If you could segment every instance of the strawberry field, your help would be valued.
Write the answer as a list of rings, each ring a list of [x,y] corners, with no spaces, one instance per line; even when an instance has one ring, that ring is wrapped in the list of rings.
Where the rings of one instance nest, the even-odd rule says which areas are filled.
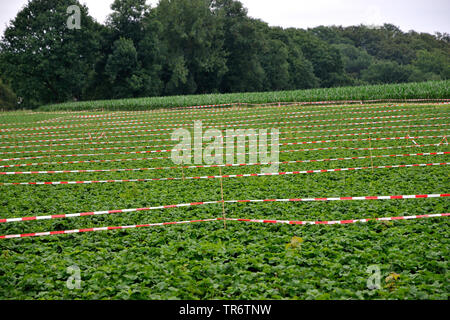
[[[449,285],[449,150],[448,143],[450,107],[447,102],[416,101],[411,103],[393,102],[300,104],[296,103],[236,104],[137,111],[67,111],[50,108],[44,112],[19,111],[0,114],[0,299],[448,299]],[[216,129],[225,135],[225,129],[279,129],[279,140],[275,144],[267,137],[268,150],[278,147],[276,162],[252,161],[252,151],[244,150],[245,162],[175,164],[171,156],[178,143],[170,138],[175,129],[185,129],[193,134],[194,120],[201,120],[204,129]],[[277,162],[278,172],[265,173],[261,170]],[[241,151],[232,149],[235,156]]]

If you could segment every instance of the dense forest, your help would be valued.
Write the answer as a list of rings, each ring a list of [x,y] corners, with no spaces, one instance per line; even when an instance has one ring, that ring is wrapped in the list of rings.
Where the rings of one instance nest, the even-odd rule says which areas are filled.
[[[438,33],[434,35],[412,31],[404,32],[394,25],[341,27],[337,26],[322,26],[306,30],[290,28],[271,27],[261,20],[250,18],[241,2],[233,0],[161,0],[157,6],[152,8],[146,5],[145,0],[115,0],[111,6],[112,12],[104,25],[97,22],[90,16],[86,7],[73,0],[31,0],[9,24],[0,42],[0,103],[2,108],[33,107],[44,104],[71,101],[191,94],[268,91],[389,83],[415,82],[450,78],[450,35]],[[81,10],[81,29],[70,29],[67,25],[68,15],[67,8],[75,3]]]

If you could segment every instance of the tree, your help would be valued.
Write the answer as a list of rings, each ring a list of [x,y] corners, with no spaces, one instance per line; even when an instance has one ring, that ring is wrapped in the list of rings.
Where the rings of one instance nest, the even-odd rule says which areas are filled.
[[[265,75],[265,79],[264,88],[267,90],[276,91],[289,89],[290,82],[289,65],[288,59],[289,51],[284,43],[275,39],[268,39],[265,43],[261,57],[261,62]]]
[[[137,52],[132,40],[123,38],[121,38],[114,42],[113,52],[109,56],[105,68],[105,72],[108,77],[111,84],[112,94],[112,98],[118,98],[135,97],[142,88],[142,80],[139,73],[140,68],[137,57]]]
[[[343,77],[343,64],[339,50],[329,45],[312,34],[303,30],[291,28],[287,30],[288,34],[296,45],[300,47],[305,56],[313,65],[315,76],[319,79],[321,87],[331,87],[346,84],[347,80]]]
[[[361,71],[366,69],[374,62],[374,58],[367,53],[364,49],[356,48],[355,46],[346,44],[339,44],[334,46],[339,50],[341,54],[345,72],[351,75],[355,78],[360,78]]]
[[[161,93],[162,85],[159,75],[161,68],[162,58],[160,47],[160,28],[154,16],[154,10],[145,4],[145,0],[115,0],[111,6],[112,12],[108,18],[106,26],[102,29],[101,54],[96,65],[96,79],[90,86],[89,92],[94,95],[90,96],[95,99],[103,99],[117,97],[126,98],[148,96],[156,96]],[[132,72],[119,60],[122,55],[129,58],[133,56]]]
[[[141,65],[141,70],[143,79],[142,96],[157,96],[161,94],[164,86],[160,76],[165,57],[161,38],[162,26],[160,22],[156,19],[155,10],[151,10],[149,14],[145,18],[143,22],[143,36],[138,45],[138,60]]]
[[[83,90],[94,74],[94,65],[96,60],[98,48],[98,26],[88,14],[87,8],[72,0],[32,0],[24,7],[6,29],[0,45],[0,67],[4,77],[9,80],[14,91],[24,100],[24,104],[28,106],[54,102],[61,102],[74,99],[79,100],[83,98]],[[81,29],[69,29],[67,25],[68,16],[66,8],[75,4],[79,6],[81,15]]]
[[[319,79],[314,74],[314,68],[311,62],[305,58],[300,46],[290,37],[286,31],[278,27],[265,27],[267,28],[262,30],[263,34],[272,39],[280,41],[284,44],[284,47],[287,51],[287,55],[286,59],[288,66],[289,79],[288,84],[284,89],[299,89],[314,88],[319,86]],[[271,76],[268,73],[267,77],[274,76],[275,70],[280,63],[277,56],[279,54],[273,50],[273,54],[269,56],[265,53],[263,55],[267,60],[271,60],[272,67],[274,71]],[[269,71],[265,70],[267,74]]]
[[[431,73],[435,75],[444,80],[445,80],[450,78],[450,55],[445,55],[441,50],[435,49],[431,51],[423,50],[418,50],[416,58],[413,62],[413,65],[420,70],[423,74],[427,74]]]
[[[217,89],[226,70],[226,55],[223,49],[223,36],[220,22],[212,12],[209,0],[161,0],[155,11],[155,17],[161,26],[161,43],[163,54],[166,58],[161,73],[161,77],[165,84],[164,94],[179,94],[206,93]]]
[[[353,41],[343,35],[343,27],[331,26],[320,26],[310,29],[307,31],[329,44],[347,44],[352,45]]]
[[[378,61],[362,72],[362,79],[372,84],[398,83],[407,82],[412,71],[410,67],[400,65],[396,62],[392,61]]]
[[[5,84],[0,78],[0,110],[11,110],[15,108],[17,104],[17,98],[13,91],[11,90],[7,84]]]
[[[121,37],[131,39],[136,46],[139,43],[143,37],[144,29],[143,22],[149,13],[150,9],[145,0],[116,0],[112,3],[111,8],[113,11],[108,18],[107,25],[111,27],[114,33],[116,40]]]
[[[222,21],[224,33],[224,38],[223,49],[227,58],[226,63],[227,71],[223,78],[221,86],[223,92],[234,92],[259,91],[264,89],[264,80],[266,76],[263,68],[261,64],[260,56],[263,49],[263,35],[258,29],[258,22],[247,17],[247,11],[243,6],[241,2],[232,0],[216,0],[212,2],[211,6],[216,16]]]

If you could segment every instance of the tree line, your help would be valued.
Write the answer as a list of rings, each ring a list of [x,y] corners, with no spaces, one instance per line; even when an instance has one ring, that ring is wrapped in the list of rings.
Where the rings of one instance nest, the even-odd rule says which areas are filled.
[[[105,24],[98,23],[89,15],[87,7],[74,0],[31,0],[8,25],[0,42],[0,104],[10,106],[33,107],[44,104],[72,101],[175,95],[285,90],[387,83],[415,82],[450,78],[450,36],[445,33],[428,34],[413,31],[405,32],[391,24],[375,27],[361,25],[348,27],[332,26],[304,29],[272,27],[260,20],[249,17],[242,3],[235,0],[161,0],[154,9],[145,4],[145,0],[115,0],[111,6],[112,11]],[[80,29],[69,29],[67,23],[69,17],[67,7],[77,5],[80,9]]]

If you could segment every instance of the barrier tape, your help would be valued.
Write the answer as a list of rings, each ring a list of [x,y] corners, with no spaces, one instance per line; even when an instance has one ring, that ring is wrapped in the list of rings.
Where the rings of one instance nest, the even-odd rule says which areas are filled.
[[[299,106],[306,105],[310,105],[317,106],[323,104],[335,105],[338,104],[352,104],[357,103],[361,104],[366,103],[407,103],[422,102],[422,104],[429,105],[443,105],[448,104],[449,99],[380,99],[376,100],[350,100],[332,101],[310,102],[286,102],[264,103],[246,103],[238,102],[221,105],[212,105],[209,107],[220,106],[228,106],[233,107],[242,105],[247,106],[251,105],[251,108],[259,108],[253,106],[272,106],[270,107],[278,106],[280,107],[288,105],[295,105]],[[116,114],[123,113],[127,114],[136,113],[155,113],[176,112],[187,107],[177,107],[173,106],[171,107],[165,107],[160,109],[127,111],[113,111],[107,112]],[[91,112],[95,112],[95,110],[81,110],[77,111],[54,111],[38,112],[34,111],[26,114],[26,115],[47,114],[63,114],[74,115]],[[202,110],[202,112],[207,112],[211,110]],[[198,112],[196,109],[189,112]],[[428,101],[430,103],[423,103]],[[324,107],[329,107],[325,105]]]
[[[304,106],[313,105],[313,106],[326,104],[330,105],[343,104],[350,104],[357,103],[361,104],[368,103],[375,103],[390,102],[394,103],[405,102],[420,102],[431,101],[436,103],[434,104],[448,104],[448,99],[386,99],[378,99],[376,100],[352,100],[330,101],[304,102],[286,102],[260,103],[231,103],[230,106],[243,105],[250,106],[275,106],[282,107],[286,105],[290,105],[294,104],[300,106]],[[175,110],[198,109],[198,107],[176,107],[172,110]],[[196,112],[197,110],[191,111]]]
[[[112,183],[139,182],[161,181],[188,180],[210,179],[233,178],[249,177],[272,176],[297,175],[298,174],[325,173],[332,172],[355,171],[370,169],[406,168],[415,167],[442,166],[450,164],[450,163],[429,163],[425,164],[390,165],[367,167],[344,168],[308,170],[288,172],[264,173],[240,174],[227,175],[209,176],[185,177],[152,178],[138,179],[126,179],[104,180],[71,181],[41,182],[22,182],[0,183],[0,186],[27,185],[60,185],[83,184]]]
[[[423,118],[415,119],[379,121],[371,122],[348,123],[330,124],[309,125],[293,126],[284,126],[285,129],[290,128],[320,128],[330,126],[351,126],[371,124],[378,124],[393,123],[404,122],[423,121],[438,120],[447,119],[450,117],[433,117],[431,118]],[[86,134],[86,132],[80,133],[69,133],[72,131],[66,132],[51,131],[47,132],[42,132],[26,134],[16,135],[0,135],[0,139],[12,138],[15,139],[19,137],[34,136],[38,135],[39,136],[72,136],[76,135],[78,136],[82,136]],[[120,129],[135,129],[126,131],[124,130],[115,130],[111,128],[107,128],[104,130],[112,131],[108,133],[120,133],[141,132],[145,132],[168,131],[172,129],[144,129],[136,130],[136,128],[146,128],[149,126],[136,126],[132,127],[124,127]],[[168,132],[160,132],[152,135],[155,136],[168,135]],[[288,123],[297,123],[306,122],[308,121],[296,121]],[[275,123],[265,123],[257,125],[273,124],[277,124]],[[262,129],[260,128],[249,128],[252,129]],[[99,133],[95,131],[89,133]],[[202,128],[208,128],[207,126]]]
[[[125,112],[118,112],[100,115],[93,115],[97,117],[108,117],[109,114],[113,114],[113,116],[120,115],[140,116],[155,115],[157,116],[174,114],[179,115],[195,115],[199,114],[199,111],[185,111],[174,109],[171,110],[167,109],[162,109],[160,110]],[[204,109],[200,111],[202,115],[216,114],[221,113],[225,114],[229,112],[238,112],[243,111],[247,113],[252,110],[267,110],[271,109],[275,111],[281,107],[272,105],[266,106],[262,105],[256,106],[249,106],[244,104],[238,107],[234,106],[227,108],[212,109],[206,110]],[[384,107],[395,107],[436,106],[445,105],[450,103],[416,103],[412,105],[410,104],[401,103],[399,104],[393,104],[382,106],[384,105],[373,106],[373,108]],[[310,108],[318,109],[334,107],[341,109],[362,109],[365,107],[351,107],[351,104],[333,105],[311,105]],[[298,103],[289,103],[280,106],[284,108],[302,106]],[[92,115],[83,116],[83,115],[76,116],[76,115],[69,118],[85,117],[82,119],[92,117]]]
[[[326,114],[320,114],[323,110],[298,111],[288,112],[277,112],[254,114],[254,112],[250,112],[251,108],[248,112],[243,113],[237,112],[232,114],[234,115],[237,113],[241,115],[239,116],[226,117],[227,122],[232,119],[246,119],[266,117],[278,117],[286,115],[302,114],[309,115],[319,114],[314,116],[329,115],[329,112],[343,110],[341,109],[329,109]],[[158,117],[154,119],[147,119],[149,120],[153,120],[152,123],[161,121],[162,120],[166,120],[163,122],[188,124],[185,122],[180,122],[180,119],[186,119],[183,121],[207,121],[212,119],[201,118],[183,117],[178,116],[166,117]],[[401,112],[411,110],[411,107],[406,109],[397,109],[362,112],[346,112],[332,113],[337,114],[350,114],[373,113],[388,113]],[[91,120],[99,120],[94,118],[95,119],[61,119],[56,121],[52,119],[37,122],[41,124],[46,123],[60,123],[75,122]],[[123,119],[128,119],[123,121],[110,121],[102,122],[111,124],[118,123],[124,123],[140,121],[140,119],[132,119],[128,116],[117,116],[110,120]],[[370,107],[346,108],[346,110],[368,110],[378,108],[387,108],[384,106],[368,106]],[[222,115],[210,115],[199,115],[203,117],[218,118]],[[16,124],[1,124],[4,125],[22,125],[25,123],[18,123]],[[109,118],[103,118],[104,121]],[[413,110],[421,110],[421,108]],[[217,120],[223,120],[222,118]],[[170,120],[172,121],[165,121]]]
[[[311,151],[339,150],[337,149],[348,150],[361,150],[365,151],[376,150],[381,150],[398,149],[420,147],[437,147],[442,145],[442,143],[437,144],[408,145],[404,146],[392,146],[364,148],[352,147],[341,147],[343,146],[335,147],[316,148],[306,149],[280,150],[276,153],[310,152]],[[41,156],[25,157],[4,159],[0,159],[0,162],[29,160],[49,158],[58,158],[95,156],[116,155],[143,154],[147,154],[152,152],[150,151],[133,151],[129,152],[122,152],[104,153],[82,154],[74,154],[52,155]],[[155,160],[170,159],[170,157],[155,157],[151,158],[145,158],[148,160]],[[260,154],[260,151],[255,153],[234,153],[234,155],[245,155]],[[94,160],[97,161],[102,161],[100,160]],[[224,154],[225,156],[229,154]]]
[[[445,213],[441,214],[435,214],[419,215],[411,216],[389,217],[379,218],[357,219],[346,220],[328,221],[299,221],[273,220],[251,219],[223,218],[218,218],[218,220],[234,221],[239,222],[263,223],[272,224],[278,224],[301,225],[324,225],[345,224],[366,223],[371,221],[378,222],[389,221],[408,220],[428,218],[446,217],[450,216],[450,213]]]
[[[450,197],[450,194],[427,194],[423,195],[400,195],[378,196],[343,197],[332,197],[310,198],[275,199],[249,200],[226,200],[224,201],[220,200],[200,202],[185,203],[181,204],[139,208],[128,209],[110,210],[86,212],[69,214],[61,214],[41,216],[20,217],[12,218],[0,219],[0,223],[7,223],[44,220],[62,219],[78,217],[101,215],[105,215],[136,212],[169,209],[174,208],[198,206],[213,204],[230,203],[253,203],[276,202],[316,202],[339,201],[355,201],[378,200],[401,200],[412,199],[439,198]]]
[[[347,157],[324,159],[313,159],[289,161],[264,163],[242,164],[225,164],[185,166],[180,167],[184,169],[203,168],[228,167],[258,165],[284,164],[297,163],[306,163],[319,162],[336,161],[353,160],[396,157],[428,156],[443,155],[449,154],[450,152],[433,152],[431,153],[401,154],[393,155],[358,156],[352,157]],[[154,158],[129,158],[125,159],[115,159],[93,160],[67,161],[63,162],[55,162],[33,163],[24,164],[2,165],[0,168],[27,167],[30,166],[51,165],[72,164],[95,163],[125,162],[130,161],[140,161],[153,160]],[[172,166],[170,167],[165,167],[147,168],[144,170],[160,170],[179,169],[179,166]],[[17,173],[0,172],[0,175],[5,174],[15,174]],[[52,172],[50,171],[41,171],[37,173]],[[19,174],[27,174],[24,172],[20,172]],[[251,155],[255,153],[247,153]],[[109,169],[113,171],[117,169]],[[224,156],[230,155],[228,153]],[[85,170],[79,170],[81,171],[85,172]],[[127,170],[126,168],[121,170]]]
[[[405,128],[412,129],[410,128],[429,127],[436,127],[449,126],[450,124],[443,123],[445,124],[435,124],[413,125],[389,126],[374,127],[362,128],[351,128],[337,129],[315,130],[301,130],[279,132],[281,134],[303,133],[324,132],[335,132],[356,131],[371,130],[382,129]],[[91,133],[88,133],[88,137],[75,138],[53,139],[34,140],[16,141],[17,145],[13,147],[15,147],[22,143],[30,143],[53,142],[76,141],[88,140],[92,140],[92,136]],[[121,138],[140,137],[144,137],[153,136],[153,134],[136,134],[132,135],[109,135],[109,138]],[[236,137],[262,135],[273,135],[273,133],[261,134],[228,135],[215,136],[215,138],[221,137],[225,138],[228,137]],[[145,140],[154,142],[174,141],[170,138],[163,139],[159,139]],[[0,141],[0,144],[9,144],[14,141]],[[119,131],[119,133],[128,133],[134,131]]]
[[[0,132],[15,131],[23,131],[47,129],[64,129],[85,127],[94,126],[114,125],[123,124],[157,124],[162,120],[167,120],[167,118],[159,118],[152,121],[144,121],[137,119],[133,120],[115,121],[102,122],[90,124],[86,124],[86,123],[70,125],[60,126],[34,127],[20,127],[14,128],[0,129]],[[311,117],[326,116],[330,113],[323,113],[321,114],[309,114],[297,116],[291,116],[285,118],[298,118]],[[174,124],[160,125],[163,126],[185,126],[189,124],[195,120],[192,120],[187,123],[183,122]],[[230,118],[227,118],[227,123],[244,123],[257,121],[260,119],[240,121],[229,121]],[[264,117],[267,115],[252,115],[251,118],[257,118]],[[364,113],[378,113],[375,111],[373,112],[350,112],[350,114],[355,113],[359,114]],[[273,113],[266,116],[272,117],[276,117],[280,114]],[[196,121],[206,121],[211,119],[196,119]],[[401,109],[397,111],[406,111],[409,109]],[[291,114],[297,114],[303,112],[292,112]],[[243,117],[237,117],[234,119],[240,119]],[[388,112],[383,110],[377,112]]]
[[[103,227],[80,229],[57,231],[52,231],[22,234],[6,235],[0,236],[0,239],[23,238],[67,234],[68,234],[103,231],[122,230],[147,227],[158,226],[176,225],[185,224],[205,222],[220,221],[226,220],[229,221],[254,222],[261,223],[281,223],[293,225],[328,225],[341,224],[364,223],[371,221],[377,222],[381,221],[394,221],[403,220],[422,219],[427,218],[446,217],[450,215],[449,213],[445,213],[441,214],[434,214],[410,216],[363,219],[353,220],[327,221],[293,221],[271,220],[242,219],[224,218],[203,219],[199,220],[183,221],[157,223],[136,225],[109,227]]]
[[[320,119],[312,120],[290,121],[284,121],[250,124],[247,122],[243,124],[251,125],[265,125],[280,124],[299,123],[330,122],[344,121],[363,120],[388,119],[403,118],[419,116],[416,114],[407,114],[405,115],[386,116],[366,117],[332,119]],[[18,131],[20,132],[46,130],[59,129],[85,128],[91,126],[87,124],[81,124],[77,125],[57,126],[22,128],[18,128],[0,129],[0,132],[5,132]],[[160,131],[175,130],[181,127],[185,127],[187,124],[170,124],[166,125],[160,124],[159,126],[165,127],[166,126],[173,126],[170,128],[161,128],[151,129],[154,131]],[[240,127],[241,126],[240,121],[235,124],[204,125],[203,127],[206,128]],[[105,131],[116,130],[118,127],[109,128],[105,128],[97,126],[96,128]],[[155,124],[151,122],[135,122],[134,125],[149,124]],[[308,116],[300,115],[302,116],[296,116],[284,117],[287,118],[304,118]],[[136,128],[149,127],[147,126],[142,126],[124,127],[121,129],[130,128]],[[420,114],[420,116],[432,116],[436,114]],[[79,130],[72,130],[72,132],[78,132],[83,130],[77,129]],[[324,114],[325,117],[330,114]],[[313,116],[319,116],[318,114]],[[259,119],[255,119],[257,122]]]
[[[405,140],[416,139],[426,139],[443,138],[447,136],[441,135],[435,135],[435,136],[395,137],[382,137],[350,139],[334,139],[315,141],[285,142],[287,143],[284,143],[260,145],[260,147],[286,146],[291,145],[321,144],[322,143],[350,142],[369,141]],[[131,146],[113,147],[91,148],[76,148],[70,149],[48,150],[28,150],[20,151],[0,152],[0,155],[17,154],[47,153],[50,152],[63,152],[87,150],[91,151],[104,150],[124,150],[144,148],[145,149],[159,147],[157,146],[145,146],[142,145],[138,146]],[[177,149],[155,150],[145,150],[149,153],[169,153],[175,151],[190,151],[195,149]],[[216,149],[222,150],[223,149],[227,149],[227,146],[218,146]]]
[[[51,174],[74,173],[85,173],[108,172],[144,171],[158,170],[185,169],[210,168],[225,167],[259,166],[263,165],[284,164],[309,163],[334,161],[357,160],[365,159],[384,158],[406,157],[421,156],[425,156],[448,155],[450,152],[434,152],[432,153],[400,154],[396,155],[381,155],[369,156],[351,157],[328,159],[320,159],[300,160],[276,162],[260,163],[227,164],[200,165],[188,166],[155,167],[153,168],[126,168],[104,169],[95,169],[89,170],[85,169],[79,170],[60,170],[40,171],[0,172],[0,175],[4,175]],[[102,163],[107,162],[132,161],[141,160],[148,160],[145,158],[140,159],[123,159],[101,160],[79,161],[65,162],[66,164],[70,163],[73,164],[75,163],[98,162]],[[63,164],[63,162],[55,163],[52,164]],[[0,168],[6,167],[8,166],[0,166]],[[15,167],[20,165],[11,165]]]
[[[159,110],[124,112],[111,112],[106,114],[94,115],[80,115],[70,116],[70,118],[79,118],[83,119],[96,118],[118,118],[122,115],[135,116],[143,116],[154,115],[158,116],[163,115],[169,115],[173,114],[190,116],[199,114],[199,110],[184,111],[181,109],[161,109]],[[208,116],[208,114],[225,114],[229,112],[241,112],[248,113],[251,109],[252,111],[265,110],[271,110],[275,111],[281,107],[286,108],[291,107],[302,106],[302,103],[286,103],[288,104],[276,105],[271,104],[265,105],[259,104],[255,106],[254,104],[250,105],[248,104],[232,105],[228,108],[211,109],[207,110],[206,109],[200,110],[201,114]],[[383,107],[400,106],[404,107],[417,106],[423,106],[430,107],[450,104],[447,102],[442,103],[419,103],[411,104],[405,103],[383,106],[374,106],[374,108]],[[334,104],[332,105],[310,105],[309,108],[325,108],[329,109],[332,107],[338,107],[341,109],[363,109],[366,107],[361,107],[351,108],[352,104]],[[52,119],[35,122],[38,123],[46,123],[46,121],[51,121]]]
[[[235,104],[230,104],[228,108],[224,108],[196,110],[184,111],[181,109],[169,109],[167,108],[155,110],[135,111],[130,111],[112,112],[102,115],[72,115],[71,118],[83,117],[87,118],[92,117],[106,117],[111,114],[118,115],[154,115],[158,116],[162,114],[186,114],[188,115],[193,114],[197,114],[200,112],[203,114],[213,113],[230,112],[237,110],[250,110],[273,109],[278,108],[278,106],[268,105],[269,106],[261,105],[249,107],[248,108],[247,104],[240,104],[243,105],[239,107],[237,103]],[[292,107],[300,105],[296,103],[289,103],[281,106],[286,107]],[[93,111],[85,111],[88,112],[95,112]],[[327,107],[325,106],[319,106],[322,107]]]
[[[312,111],[308,112],[306,111],[294,112],[272,113],[268,114],[244,115],[236,117],[228,117],[225,119],[213,119],[214,121],[210,124],[217,124],[217,121],[224,120],[228,123],[235,123],[248,124],[252,122],[258,121],[262,118],[280,117],[285,118],[297,118],[312,117],[327,116],[332,110],[326,110],[329,112],[320,114],[321,110],[317,111]],[[162,125],[163,126],[183,126],[188,125],[194,121],[211,121],[212,119],[200,118],[195,118],[187,119],[180,123],[180,118],[184,117],[170,117],[168,118],[161,118],[155,119],[150,122],[139,122],[139,119],[119,121],[117,122],[112,121],[106,122],[102,122],[101,125],[112,124],[129,124],[133,123],[144,124],[157,124],[161,122],[161,120],[174,120],[172,121],[163,121],[172,124]],[[379,113],[390,113],[406,111],[411,109],[395,109],[393,110],[368,111],[351,112],[347,112],[333,113],[336,114],[356,114]],[[244,118],[248,120],[230,121],[232,119],[241,119]],[[304,114],[300,116],[286,116],[289,115],[294,115],[297,114]],[[217,117],[217,115],[208,115],[211,117]],[[98,124],[95,123],[90,125],[94,126]],[[253,120],[250,118],[258,118]],[[372,107],[365,107],[368,108],[374,108]]]
[[[81,146],[97,145],[120,144],[128,144],[132,143],[174,141],[171,139],[155,139],[149,140],[145,139],[143,140],[125,140],[107,141],[76,143],[41,144],[25,145],[20,145],[0,146],[0,149],[11,149],[26,148],[49,147],[72,146],[83,145]],[[278,138],[278,140],[287,140],[308,139],[325,138],[336,137],[359,136],[369,135],[386,134],[409,133],[411,130],[403,131],[384,131],[372,132],[352,133],[329,135],[321,135],[293,137],[288,137]],[[212,138],[220,138],[245,137],[273,136],[276,133],[270,132],[264,133],[247,134],[235,135],[225,135],[215,136]],[[415,133],[422,132],[438,132],[445,131],[450,129],[425,129],[423,130],[414,130]],[[153,145],[150,147],[158,148],[173,147],[173,144],[167,145]],[[279,132],[278,135],[298,133],[298,131],[289,131],[285,132]],[[200,144],[205,145],[209,144],[212,142],[203,142]],[[413,140],[416,145],[417,143]]]

